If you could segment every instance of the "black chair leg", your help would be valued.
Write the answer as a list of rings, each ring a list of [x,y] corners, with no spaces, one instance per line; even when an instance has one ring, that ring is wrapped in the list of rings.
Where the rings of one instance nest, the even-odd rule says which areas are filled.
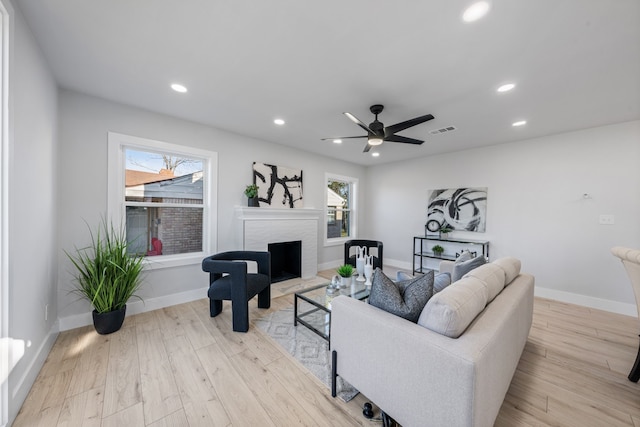
[[[223,308],[223,301],[221,300],[216,300],[210,299],[210,317],[214,317],[221,313]]]
[[[249,328],[249,316],[248,301],[240,301],[238,302],[232,301],[232,317],[233,331],[238,332],[247,332]]]
[[[270,286],[268,286],[268,287],[258,294],[258,303],[257,303],[259,308],[263,308],[265,309],[270,308],[270,304],[271,300],[270,295]]]
[[[337,394],[337,353],[334,349],[331,354],[332,359],[331,380],[331,395],[335,398]]]
[[[628,377],[629,380],[633,382],[638,382],[640,379],[640,348],[639,346],[638,353],[638,354],[633,367]]]

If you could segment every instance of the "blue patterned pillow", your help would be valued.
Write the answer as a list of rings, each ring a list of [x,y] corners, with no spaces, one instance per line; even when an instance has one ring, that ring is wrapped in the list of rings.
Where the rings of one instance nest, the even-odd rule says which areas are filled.
[[[430,271],[413,279],[396,282],[390,280],[378,267],[373,274],[371,293],[368,300],[370,304],[388,312],[404,318],[416,323],[424,307],[433,294],[434,276],[434,272]]]

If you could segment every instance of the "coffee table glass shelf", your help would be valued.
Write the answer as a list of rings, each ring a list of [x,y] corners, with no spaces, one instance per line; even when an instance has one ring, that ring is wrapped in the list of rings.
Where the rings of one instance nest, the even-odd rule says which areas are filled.
[[[364,286],[364,282],[359,282],[354,280],[354,284],[332,294],[327,294],[327,287],[329,283],[315,286],[295,293],[294,300],[294,326],[300,323],[329,342],[330,342],[331,309],[331,303],[334,298],[340,295],[345,295],[360,300],[364,300],[369,297],[371,287]]]

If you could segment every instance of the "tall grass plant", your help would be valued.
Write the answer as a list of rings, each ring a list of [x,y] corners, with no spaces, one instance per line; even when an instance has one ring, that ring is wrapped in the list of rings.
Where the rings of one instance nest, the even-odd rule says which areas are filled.
[[[74,255],[64,251],[76,269],[73,293],[89,300],[98,313],[105,313],[124,308],[128,300],[133,297],[141,299],[136,293],[140,288],[144,266],[144,256],[137,254],[128,254],[127,249],[128,244],[124,227],[117,228],[103,220],[94,234],[90,227],[91,243],[87,248],[76,249]]]

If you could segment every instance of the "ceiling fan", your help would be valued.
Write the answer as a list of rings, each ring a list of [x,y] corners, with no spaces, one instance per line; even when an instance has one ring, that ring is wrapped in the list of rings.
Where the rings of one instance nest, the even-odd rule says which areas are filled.
[[[434,119],[433,115],[429,114],[412,119],[389,126],[385,127],[383,123],[378,120],[378,116],[383,110],[385,106],[378,104],[370,106],[370,111],[375,115],[375,119],[368,126],[352,114],[348,112],[343,112],[347,117],[367,132],[367,135],[359,136],[353,136],[329,138],[322,138],[322,140],[347,139],[367,138],[367,144],[362,152],[368,152],[374,146],[380,145],[385,141],[414,144],[419,145],[425,141],[412,138],[396,135],[396,133],[406,129],[425,122]]]

